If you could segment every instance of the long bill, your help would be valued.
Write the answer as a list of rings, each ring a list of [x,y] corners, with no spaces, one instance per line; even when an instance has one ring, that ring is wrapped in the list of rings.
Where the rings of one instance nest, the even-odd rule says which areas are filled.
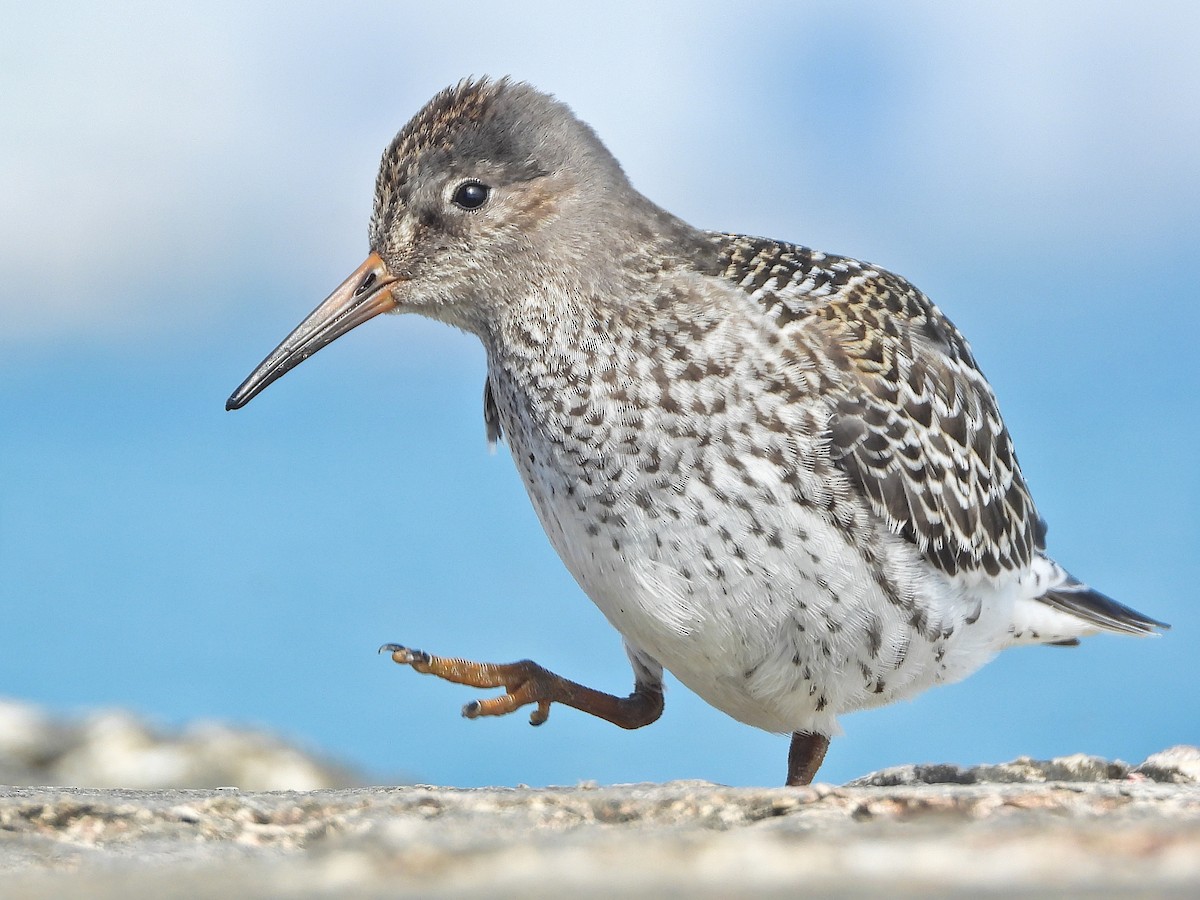
[[[372,252],[366,260],[288,335],[283,341],[245,380],[227,400],[226,410],[240,409],[269,385],[334,340],[379,314],[395,309],[398,305],[392,290],[398,279],[391,275],[379,255]]]

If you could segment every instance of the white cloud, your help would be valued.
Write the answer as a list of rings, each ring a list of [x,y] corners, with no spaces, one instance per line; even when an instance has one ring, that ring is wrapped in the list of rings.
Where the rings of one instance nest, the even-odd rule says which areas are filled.
[[[926,167],[941,170],[947,178],[979,178],[978,161],[986,156],[994,175],[988,187],[997,193],[1016,183],[1064,202],[1087,203],[1098,196],[1124,206],[1129,214],[1145,215],[1172,198],[1162,192],[1186,191],[1200,200],[1200,170],[1188,161],[1200,136],[1200,103],[1192,86],[1200,82],[1200,56],[1188,35],[1200,34],[1200,5],[1108,4],[1058,2],[1015,11],[1007,5],[989,5],[967,20],[949,21],[932,65],[916,70],[924,82],[911,131],[935,133],[939,152],[926,156]]]
[[[914,203],[942,211],[967,189],[979,240],[1025,216],[1037,228],[1105,227],[1117,216],[1148,228],[1194,209],[1200,198],[1195,149],[1200,133],[1200,57],[1193,45],[1200,14],[1192,4],[760,4],[734,12],[726,3],[579,6],[532,3],[463,7],[455,18],[430,4],[337,6],[28,4],[10,11],[0,46],[4,62],[0,146],[0,340],[38,342],[82,333],[97,341],[214,320],[238,300],[232,289],[251,272],[263,283],[314,283],[304,302],[316,301],[332,266],[354,264],[364,247],[374,161],[392,132],[436,89],[468,73],[515,74],[556,93],[594,124],[646,192],[705,227],[748,222],[796,239],[817,240],[800,231],[822,218],[871,247],[890,240],[887,216],[872,216],[869,203]],[[831,126],[808,115],[814,107],[836,116],[830,97],[849,105],[866,98],[870,114]],[[209,289],[209,303],[171,302],[178,293]],[[1044,205],[1032,210],[1013,200],[1014,189]]]

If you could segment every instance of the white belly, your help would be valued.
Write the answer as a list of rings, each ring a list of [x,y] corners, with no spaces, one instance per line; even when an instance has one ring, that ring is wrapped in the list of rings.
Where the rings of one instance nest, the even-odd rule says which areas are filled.
[[[900,538],[883,534],[883,551],[893,582],[900,581],[907,604],[897,603],[881,585],[843,530],[832,526],[823,512],[794,504],[744,509],[723,502],[695,478],[646,505],[617,503],[598,511],[554,471],[519,465],[548,538],[581,586],[630,645],[656,660],[711,705],[750,725],[776,732],[803,730],[837,734],[836,715],[910,696],[937,682],[965,677],[1005,645],[1007,601],[996,595],[982,609],[917,560],[915,550]]]

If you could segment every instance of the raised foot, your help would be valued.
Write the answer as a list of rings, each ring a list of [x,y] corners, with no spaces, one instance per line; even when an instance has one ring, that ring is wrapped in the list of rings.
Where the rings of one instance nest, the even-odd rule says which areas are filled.
[[[464,717],[473,719],[483,716],[495,716],[508,714],[525,705],[536,703],[538,707],[531,713],[530,723],[535,726],[543,724],[549,717],[550,703],[556,699],[553,681],[560,678],[529,660],[506,664],[477,663],[461,659],[440,657],[396,644],[384,644],[379,652],[389,652],[396,663],[410,666],[422,674],[431,674],[448,681],[480,688],[504,688],[506,692],[503,696],[481,700],[474,700],[464,706],[462,712]]]
[[[661,714],[663,706],[661,685],[638,685],[629,697],[621,698],[591,689],[561,677],[529,660],[505,664],[477,663],[461,659],[440,657],[391,642],[382,646],[378,652],[388,652],[396,663],[410,666],[417,671],[456,683],[482,688],[504,688],[504,696],[472,701],[463,707],[462,714],[468,718],[505,715],[525,705],[537,704],[530,716],[530,724],[537,726],[548,720],[551,703],[558,702],[607,720],[627,729],[637,728],[655,721]]]

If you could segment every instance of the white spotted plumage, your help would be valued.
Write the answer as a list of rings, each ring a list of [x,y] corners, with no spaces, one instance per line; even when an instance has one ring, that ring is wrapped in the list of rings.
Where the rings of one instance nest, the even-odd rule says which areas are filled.
[[[631,655],[660,663],[713,705],[746,723],[774,731],[837,732],[836,715],[913,695],[933,684],[965,677],[1007,646],[1023,642],[1066,642],[1106,624],[1063,611],[1045,599],[1070,578],[1041,552],[1041,528],[990,390],[957,332],[921,294],[895,275],[846,259],[740,236],[708,234],[724,266],[703,274],[685,268],[658,279],[654,302],[616,303],[602,309],[581,305],[569,282],[544,284],[484,338],[489,360],[488,394],[549,539],[583,588],[627,640]],[[933,321],[919,361],[902,356],[926,320]],[[885,381],[892,372],[892,410],[862,383]],[[941,422],[961,417],[961,441],[936,432]],[[917,371],[950,373],[947,380],[908,381]],[[903,509],[887,493],[887,480],[899,480]],[[928,426],[904,412],[928,405]],[[1147,631],[1151,621],[1135,617],[1124,630]],[[921,465],[905,465],[905,449],[913,448]],[[882,453],[869,436],[887,437]]]

